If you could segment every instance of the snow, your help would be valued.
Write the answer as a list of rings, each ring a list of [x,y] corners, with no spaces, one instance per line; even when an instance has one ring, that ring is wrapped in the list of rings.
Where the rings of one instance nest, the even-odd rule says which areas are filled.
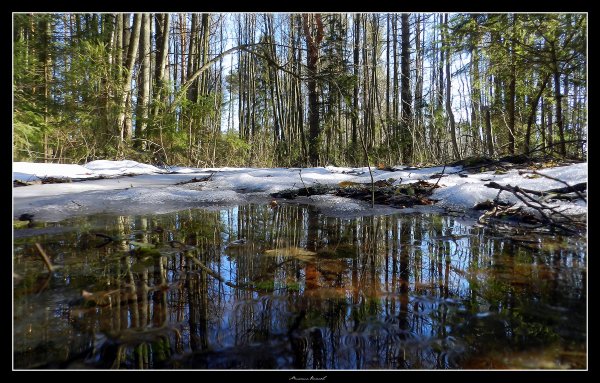
[[[23,213],[35,214],[38,220],[54,221],[77,215],[100,213],[125,214],[148,213],[164,213],[192,207],[209,207],[230,206],[251,202],[266,203],[271,200],[270,193],[290,188],[299,188],[317,185],[335,185],[342,181],[369,183],[371,179],[367,167],[350,168],[346,167],[286,168],[204,168],[172,167],[167,170],[133,161],[111,161],[101,160],[82,165],[49,164],[18,162],[13,163],[13,180],[29,181],[49,177],[75,180],[69,183],[41,184],[13,188],[13,214],[17,217]],[[499,190],[483,186],[491,180],[502,185],[519,186],[523,188],[541,191],[566,186],[562,183],[543,177],[532,178],[531,172],[511,170],[503,174],[497,174],[493,171],[471,174],[464,178],[458,175],[462,167],[437,167],[414,169],[399,167],[394,171],[372,169],[374,180],[387,180],[399,185],[424,180],[435,183],[439,177],[430,178],[442,172],[446,175],[439,180],[440,187],[434,191],[432,198],[438,200],[437,206],[463,210],[471,209],[476,203],[495,198]],[[298,198],[295,202],[312,204],[325,214],[344,217],[401,212],[401,210],[381,206],[373,211],[368,203],[329,195]],[[566,166],[543,169],[538,172],[562,180],[572,185],[587,181],[588,167],[587,162]],[[559,203],[565,214],[587,214],[587,204],[581,200]],[[500,199],[510,202],[520,203],[511,193],[501,192]],[[178,184],[195,178],[200,179],[211,176],[208,181]]]

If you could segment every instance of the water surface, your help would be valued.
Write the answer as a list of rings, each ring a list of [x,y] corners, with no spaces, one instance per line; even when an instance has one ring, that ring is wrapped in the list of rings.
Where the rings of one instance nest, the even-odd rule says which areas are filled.
[[[161,215],[118,216],[96,215],[16,231],[14,242],[14,368],[225,369],[495,369],[586,368],[586,240],[524,234],[508,237],[485,228],[468,226],[452,217],[435,214],[403,214],[345,219],[325,216],[313,207],[293,205],[247,205],[216,211],[193,209]],[[57,268],[49,275],[34,243],[39,243]]]

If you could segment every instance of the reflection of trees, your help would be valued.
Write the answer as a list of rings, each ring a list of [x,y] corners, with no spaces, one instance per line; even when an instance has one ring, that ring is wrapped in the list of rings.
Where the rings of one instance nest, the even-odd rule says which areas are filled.
[[[59,311],[58,316],[40,319],[29,295],[21,294],[16,311],[20,321],[36,317],[46,332],[38,342],[55,341],[46,329],[60,320],[73,324],[60,330],[65,339],[74,339],[78,333],[88,334],[87,343],[97,348],[96,361],[104,367],[133,368],[152,368],[184,366],[267,368],[444,368],[460,366],[468,347],[476,352],[488,349],[505,350],[564,342],[557,333],[568,330],[570,338],[584,342],[585,312],[585,259],[571,251],[517,245],[474,229],[470,231],[452,218],[426,215],[369,217],[350,219],[324,217],[312,208],[282,205],[275,209],[253,205],[215,212],[191,210],[162,216],[142,217],[104,217],[106,234],[123,239],[97,249],[84,235],[66,234],[61,243],[77,242],[71,253],[57,242],[46,245],[50,254],[61,253],[66,265],[50,283],[50,289],[68,278],[70,289],[93,291],[99,300],[91,307],[87,301]],[[128,239],[156,244],[161,254],[145,256],[129,251]],[[265,256],[266,249],[301,248],[318,254],[312,257]],[[225,279],[245,288],[233,288],[223,284],[185,257],[193,256]],[[38,350],[17,354],[16,365],[29,365]],[[567,324],[557,314],[557,307],[568,309],[578,323]],[[70,341],[71,358],[86,350]],[[173,240],[189,246],[185,250],[168,244]],[[171,360],[173,354],[187,354],[178,363]],[[246,242],[236,246],[226,244],[241,238]]]

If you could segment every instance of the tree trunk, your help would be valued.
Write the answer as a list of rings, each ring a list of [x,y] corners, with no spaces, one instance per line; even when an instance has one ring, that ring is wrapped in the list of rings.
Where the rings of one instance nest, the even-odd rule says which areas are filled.
[[[561,156],[566,157],[566,150],[564,132],[564,127],[562,109],[562,98],[560,82],[560,74],[557,69],[554,73],[554,80],[555,100],[556,122],[558,129],[560,142],[559,145],[559,152]]]
[[[128,102],[131,97],[133,71],[139,45],[141,26],[141,14],[137,13],[134,16],[134,21],[133,30],[128,45],[127,61],[125,67],[125,75],[119,112],[118,123],[120,131],[120,140],[122,144],[131,137],[132,129],[132,112],[131,108],[128,108]]]
[[[412,96],[410,86],[410,39],[409,16],[408,12],[401,15],[401,27],[402,31],[401,42],[401,98],[402,106],[401,110],[402,132],[401,131],[404,164],[413,162],[413,149],[411,129],[412,121]]]
[[[535,120],[536,113],[538,108],[538,104],[543,93],[545,89],[550,76],[546,75],[543,79],[540,80],[541,85],[538,83],[539,90],[536,96],[531,99],[531,110],[527,121],[527,125],[525,137],[524,154],[526,155],[530,152],[530,148],[531,128]]]
[[[437,109],[443,109],[444,91],[444,76],[443,72],[444,68],[444,42],[445,38],[444,29],[442,29],[442,38],[441,47],[439,50],[438,72],[437,101]],[[442,25],[442,28],[445,28],[444,20],[442,14],[439,15],[440,18],[439,25]]]
[[[155,77],[157,85],[155,89],[155,97],[157,97],[165,82],[165,69],[168,63],[170,27],[170,18],[169,14],[156,14],[156,28],[157,32],[156,45],[157,49],[156,58]]]
[[[492,158],[494,154],[493,137],[492,133],[491,116],[490,110],[489,106],[483,106],[482,110],[485,116],[485,127],[487,148],[487,152],[489,157]]]
[[[449,51],[446,51],[445,72],[446,70],[446,111],[448,116],[449,122],[449,126],[452,144],[454,158],[459,159],[461,158],[456,135],[456,131],[455,118],[452,110],[451,103],[451,77],[450,68],[451,56]],[[443,35],[443,50],[447,45],[447,40],[448,14],[445,14],[444,18]]]
[[[159,112],[160,106],[159,104],[165,101],[165,98],[161,96],[165,82],[165,70],[168,64],[170,19],[169,14],[155,14],[156,36],[156,54],[155,77],[156,84],[154,88],[154,99],[158,102],[156,102],[152,112],[153,119],[157,118]]]
[[[551,154],[554,150],[553,135],[553,117],[552,104],[550,103],[546,103],[547,105],[547,113],[546,111],[547,119],[547,126],[546,143],[545,147],[549,148]]]
[[[356,13],[353,21],[354,25],[354,36],[353,59],[353,72],[354,80],[353,91],[352,120],[352,134],[351,134],[353,153],[354,158],[356,154],[355,152],[358,147],[358,138],[357,134],[358,122],[358,111],[359,109],[358,104],[359,82],[359,63],[360,41],[360,22],[361,14]]]
[[[198,51],[198,13],[192,13],[191,25],[189,43],[188,50],[187,65],[187,69],[186,71],[187,75],[186,82],[188,81],[192,73],[196,72],[196,58]],[[198,80],[195,80],[187,90],[187,99],[193,102],[197,101]]]
[[[150,56],[151,38],[150,34],[151,14],[145,13],[142,16],[142,22],[140,40],[140,48],[141,64],[139,76],[139,96],[137,101],[136,122],[136,138],[142,139],[146,137],[146,130],[148,123],[148,117],[150,98],[150,83],[151,79]],[[138,146],[145,149],[141,142],[138,142]]]
[[[386,106],[386,126],[389,126],[390,122],[390,61],[390,39],[391,27],[390,29],[391,21],[391,15],[387,13],[386,20],[386,94],[385,92],[386,98],[385,104]]]
[[[48,105],[50,102],[50,87],[52,66],[52,60],[50,51],[51,31],[51,24],[47,18],[48,16],[43,16],[40,28],[42,39],[42,47],[41,52],[44,76],[44,88],[43,86],[44,94],[44,117],[43,115],[44,123],[44,162],[52,162],[51,155],[52,157],[51,149],[49,148],[48,137],[48,122],[49,112]]]
[[[114,61],[116,64],[115,78],[117,79],[117,83],[121,83],[120,82],[123,76],[121,69],[123,65],[123,30],[124,16],[121,12],[116,15],[116,24],[115,31],[116,35],[115,46],[115,57]]]
[[[319,52],[319,46],[323,38],[323,26],[320,14],[309,15],[303,13],[303,26],[308,54],[307,55],[307,71],[308,77],[307,84],[309,104],[308,118],[309,120],[309,161],[312,166],[319,166],[320,129],[319,112],[319,106],[317,88],[317,83]]]
[[[417,15],[417,20],[415,30],[416,61],[415,65],[416,67],[416,84],[415,89],[414,112],[415,122],[414,127],[423,133],[423,103],[423,91],[424,81],[423,77],[424,71],[424,60],[423,56],[424,52],[424,46],[421,45],[425,43],[424,38],[421,42],[421,15]]]
[[[473,42],[471,53],[471,118],[471,122],[473,138],[473,148],[476,153],[481,139],[480,140],[481,123],[481,109],[482,111],[481,93],[479,63],[479,55],[480,53],[477,47],[479,42],[478,39]]]
[[[515,150],[515,141],[517,133],[515,123],[515,116],[516,112],[515,107],[516,85],[516,66],[514,63],[514,43],[511,47],[511,61],[512,63],[510,67],[509,83],[507,97],[508,126],[508,149],[510,154],[514,156]]]

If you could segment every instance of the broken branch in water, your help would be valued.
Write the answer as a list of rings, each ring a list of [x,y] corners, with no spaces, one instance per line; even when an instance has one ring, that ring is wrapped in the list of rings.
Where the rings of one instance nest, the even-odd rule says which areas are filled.
[[[213,177],[215,173],[214,172],[209,175],[201,178],[197,178],[195,177],[189,180],[183,181],[174,184],[177,185],[182,185],[192,183],[203,182],[210,181],[212,177]]]
[[[39,243],[36,242],[35,245],[38,251],[50,273],[52,273],[54,269],[54,268],[50,260],[50,259],[44,250]]]
[[[189,259],[198,266],[209,275],[228,286],[234,288],[243,289],[247,289],[243,286],[237,285],[231,282],[227,281],[219,274],[212,270],[208,267],[202,262],[196,258],[191,254],[187,253],[185,253],[186,258]]]

